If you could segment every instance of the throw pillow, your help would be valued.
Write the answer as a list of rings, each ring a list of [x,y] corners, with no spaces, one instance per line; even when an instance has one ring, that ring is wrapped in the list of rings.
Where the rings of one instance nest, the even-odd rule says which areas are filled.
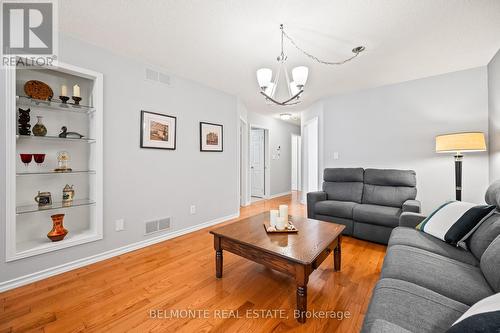
[[[448,333],[453,333],[466,332],[470,333],[487,332],[500,332],[500,293],[488,297],[478,302],[471,307],[445,332]]]
[[[415,228],[429,234],[446,242],[455,245],[460,241],[487,215],[496,207],[494,206],[482,205],[478,205],[471,203],[459,201],[451,201],[442,205],[432,213]]]

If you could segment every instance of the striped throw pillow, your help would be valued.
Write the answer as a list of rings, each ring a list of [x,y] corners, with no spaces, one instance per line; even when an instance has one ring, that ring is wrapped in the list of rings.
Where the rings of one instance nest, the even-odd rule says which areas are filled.
[[[483,205],[477,205],[473,203],[458,201],[450,201],[442,205],[432,213],[415,228],[451,244],[456,245],[487,215],[495,208],[495,206]]]

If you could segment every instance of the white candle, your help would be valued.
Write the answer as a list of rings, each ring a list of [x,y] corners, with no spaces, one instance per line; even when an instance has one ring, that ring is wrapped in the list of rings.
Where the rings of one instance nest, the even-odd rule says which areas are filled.
[[[279,215],[279,211],[277,210],[271,210],[270,213],[270,226],[272,227],[276,227],[277,221],[277,219]]]
[[[286,205],[280,205],[279,207],[279,211],[280,217],[283,217],[287,222],[288,220],[288,206]]]
[[[286,219],[280,215],[277,219],[276,229],[281,230],[285,230],[286,227],[288,223],[287,224],[287,219]]]
[[[61,88],[61,96],[67,96],[67,87],[66,85],[62,85]]]
[[[73,87],[73,96],[78,97],[80,97],[80,88],[76,83]]]

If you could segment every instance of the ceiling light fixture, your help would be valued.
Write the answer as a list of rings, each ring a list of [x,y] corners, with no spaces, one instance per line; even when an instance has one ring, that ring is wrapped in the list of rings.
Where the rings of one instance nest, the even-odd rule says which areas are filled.
[[[327,65],[342,65],[357,57],[362,52],[365,50],[365,46],[360,46],[353,49],[352,51],[354,55],[340,62],[330,62],[321,60],[299,47],[295,42],[284,30],[283,24],[280,25],[281,35],[281,54],[276,58],[279,64],[277,73],[273,81],[273,71],[269,68],[260,68],[256,73],[259,86],[261,90],[260,93],[265,97],[266,101],[282,106],[294,105],[300,103],[300,97],[304,90],[305,85],[307,81],[309,71],[307,66],[299,66],[292,69],[292,77],[293,81],[290,80],[286,66],[287,57],[284,52],[283,42],[285,38],[296,48],[305,55],[310,58],[319,63]],[[289,97],[285,100],[281,102],[275,99],[275,94],[282,74],[285,78]]]
[[[288,113],[282,113],[281,115],[280,113],[280,118],[283,120],[290,120],[292,118],[292,114]]]

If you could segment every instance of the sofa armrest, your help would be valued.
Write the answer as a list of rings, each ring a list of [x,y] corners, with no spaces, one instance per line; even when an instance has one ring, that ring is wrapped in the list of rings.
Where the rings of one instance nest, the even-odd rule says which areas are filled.
[[[420,213],[421,209],[421,205],[420,201],[416,200],[407,200],[403,203],[402,210],[403,212],[407,212]]]
[[[314,207],[316,202],[323,201],[327,200],[327,197],[326,192],[320,191],[316,192],[311,192],[307,193],[307,217],[313,219],[315,216],[314,211]]]
[[[410,212],[404,212],[400,215],[399,222],[399,226],[404,227],[414,228],[421,222],[426,218],[426,216],[418,213]]]

